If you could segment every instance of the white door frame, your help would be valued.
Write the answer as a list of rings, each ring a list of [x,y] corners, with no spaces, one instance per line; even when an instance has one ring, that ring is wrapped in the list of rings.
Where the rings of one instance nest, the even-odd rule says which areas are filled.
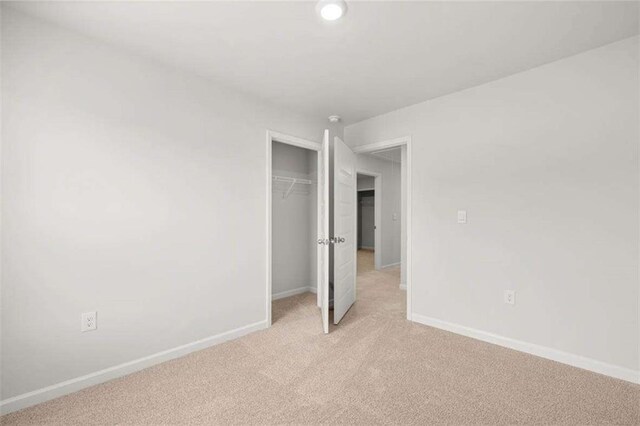
[[[319,177],[321,162],[320,153],[322,149],[321,143],[301,138],[270,130],[266,130],[266,184],[267,204],[266,213],[267,227],[266,250],[267,254],[266,277],[266,315],[267,327],[271,327],[272,323],[272,191],[272,148],[273,142],[278,142],[303,148],[318,152],[317,159],[317,169]],[[317,210],[317,222],[321,220],[320,210],[321,206],[320,201],[322,194],[318,191]],[[319,279],[315,285],[319,286]],[[319,296],[321,291],[317,291]]]
[[[382,189],[382,174],[361,168],[356,167],[356,173],[359,174],[374,177],[374,224],[375,228],[374,233],[374,266],[377,271],[381,268],[381,219]],[[357,262],[357,255],[356,257],[356,264]]]
[[[367,153],[400,146],[406,146],[406,212],[405,216],[406,220],[406,264],[407,320],[412,320],[412,220],[412,175],[411,171],[412,165],[412,148],[411,135],[402,137],[363,145],[353,148],[354,153],[359,154]]]

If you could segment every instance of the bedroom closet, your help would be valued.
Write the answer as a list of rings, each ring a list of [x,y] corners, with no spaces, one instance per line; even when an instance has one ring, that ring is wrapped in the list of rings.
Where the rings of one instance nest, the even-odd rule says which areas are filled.
[[[316,296],[307,293],[317,293],[317,234],[318,230],[317,211],[317,174],[318,152],[313,150],[273,141],[271,154],[272,164],[271,234],[272,248],[271,269],[273,312],[273,323],[289,315],[296,315],[295,310],[299,307],[296,301],[311,297],[315,300]],[[292,298],[286,302],[280,299]]]

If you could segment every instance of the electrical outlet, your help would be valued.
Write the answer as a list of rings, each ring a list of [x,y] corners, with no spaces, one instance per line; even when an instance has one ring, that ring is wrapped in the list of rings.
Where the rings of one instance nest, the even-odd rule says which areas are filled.
[[[97,312],[86,312],[81,315],[81,331],[83,332],[95,330],[97,329]]]
[[[504,303],[512,305],[516,304],[515,303],[515,291],[513,290],[505,290],[504,293]]]

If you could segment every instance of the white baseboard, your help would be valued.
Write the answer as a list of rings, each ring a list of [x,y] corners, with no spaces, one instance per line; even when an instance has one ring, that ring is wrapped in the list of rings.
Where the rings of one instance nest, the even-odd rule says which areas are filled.
[[[383,269],[397,266],[401,265],[401,262],[397,262],[393,263],[381,266],[381,269]]]
[[[444,321],[414,313],[410,316],[412,321],[476,339],[530,354],[597,373],[634,383],[640,383],[640,372],[578,355],[535,344],[517,340],[480,330]]]
[[[401,283],[399,286],[400,289],[402,290],[406,290],[407,288],[406,283]]]
[[[238,338],[250,333],[267,328],[267,322],[263,320],[252,324],[202,339],[167,350],[92,373],[20,395],[0,401],[0,414],[5,414],[25,408],[59,397],[78,391],[82,389],[124,376],[166,361],[234,339]]]
[[[316,293],[316,287],[304,286],[293,289],[277,293],[272,294],[272,301],[278,300],[284,298],[308,292]]]

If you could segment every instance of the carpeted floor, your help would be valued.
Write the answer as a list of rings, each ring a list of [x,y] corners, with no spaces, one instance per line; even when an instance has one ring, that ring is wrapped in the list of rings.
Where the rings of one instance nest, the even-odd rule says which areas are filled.
[[[405,321],[405,292],[398,289],[399,269],[376,271],[371,269],[372,252],[359,252],[360,265],[370,264],[358,272],[357,301],[339,326],[332,327],[330,335],[323,335],[315,294],[306,294],[276,301],[273,308],[274,323],[272,328],[100,385],[3,417],[2,424],[315,424],[319,423],[384,424],[511,424],[519,423],[554,424],[640,424],[640,387],[632,384],[410,322]]]

